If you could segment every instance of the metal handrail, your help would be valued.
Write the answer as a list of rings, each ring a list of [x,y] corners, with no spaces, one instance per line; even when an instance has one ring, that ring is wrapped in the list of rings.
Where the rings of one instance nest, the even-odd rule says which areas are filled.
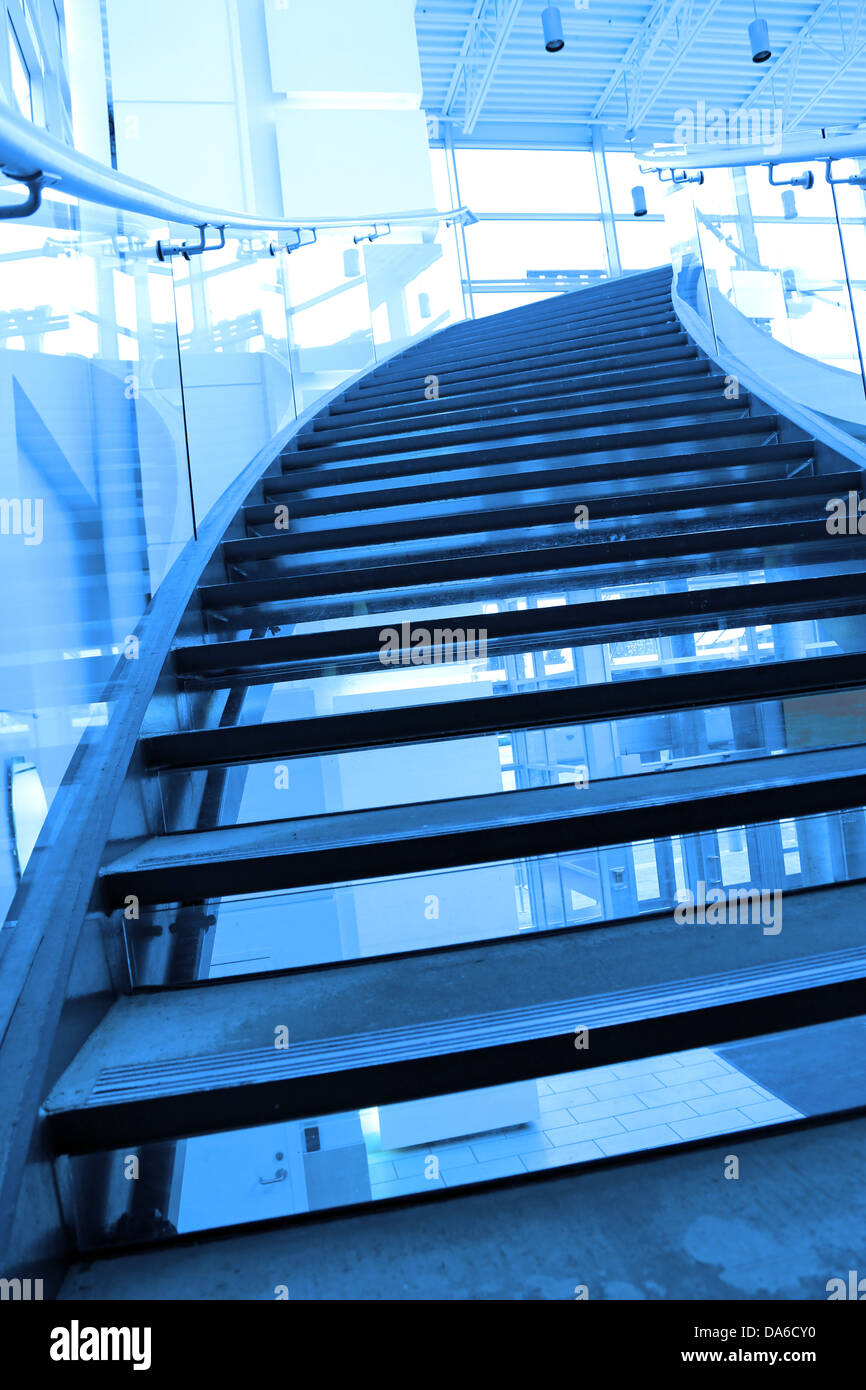
[[[83,199],[111,208],[200,229],[208,227],[258,231],[298,231],[299,227],[318,229],[373,226],[386,223],[401,225],[423,222],[474,222],[474,216],[466,206],[448,210],[425,209],[398,213],[387,211],[337,218],[299,216],[267,218],[195,204],[122,173],[71,148],[0,104],[0,171],[15,182],[45,185],[66,196]],[[19,215],[27,215],[28,198]]]
[[[795,140],[783,141],[779,144],[761,143],[740,146],[703,144],[699,146],[670,145],[658,146],[646,151],[640,158],[642,164],[656,168],[687,170],[758,165],[779,165],[794,162],[835,160],[866,155],[866,129],[846,134],[822,138],[815,135]]]

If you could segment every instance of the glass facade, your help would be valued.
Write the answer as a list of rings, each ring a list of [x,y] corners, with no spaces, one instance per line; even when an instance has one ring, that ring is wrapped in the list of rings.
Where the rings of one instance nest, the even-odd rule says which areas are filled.
[[[640,162],[630,153],[603,149],[598,155],[610,189],[612,213],[608,231],[615,239],[615,264],[605,237],[596,159],[590,150],[476,148],[459,146],[431,150],[438,205],[446,208],[455,191],[480,221],[465,231],[469,283],[475,315],[481,317],[600,281],[621,271],[632,272],[667,263],[671,249],[664,221],[664,190],[640,172]],[[648,196],[648,216],[635,221],[630,190],[637,182],[645,185]]]
[[[72,125],[72,106],[67,63],[67,46],[63,0],[3,0],[0,4],[0,24],[5,32],[0,47],[0,100],[6,100],[13,111],[65,141],[70,140]]]
[[[765,166],[705,171],[704,185],[680,190],[641,169],[642,161],[630,152],[603,147],[597,154],[610,192],[612,216],[608,227],[615,250],[604,240],[597,171],[590,151],[459,147],[431,149],[438,205],[446,208],[456,189],[480,221],[465,231],[469,283],[477,316],[501,311],[616,274],[634,272],[667,263],[679,211],[671,202],[693,201],[712,290],[787,348],[847,371],[860,372],[859,346],[866,338],[866,248],[863,243],[865,189],[843,182],[860,171],[862,160],[838,160],[834,165],[835,189],[825,181],[823,163],[805,164],[795,172],[812,173],[815,183],[807,190],[771,186]],[[638,184],[645,192],[647,215],[635,219],[631,191]]]

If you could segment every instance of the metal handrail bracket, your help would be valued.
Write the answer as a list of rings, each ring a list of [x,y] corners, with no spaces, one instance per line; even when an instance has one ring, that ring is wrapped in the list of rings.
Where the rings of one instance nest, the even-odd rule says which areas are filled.
[[[58,181],[56,176],[39,171],[27,175],[19,174],[4,167],[0,170],[11,182],[25,185],[29,192],[22,202],[10,205],[4,204],[0,205],[0,220],[22,219],[27,218],[37,212],[41,206],[43,189]]]
[[[224,225],[216,228],[219,234],[219,240],[215,243],[207,244],[206,236],[208,224],[204,224],[199,227],[199,243],[193,246],[184,241],[178,246],[172,246],[169,241],[158,240],[156,246],[157,258],[162,262],[177,256],[181,256],[188,261],[193,257],[202,255],[209,251],[224,249],[226,244],[226,229]]]

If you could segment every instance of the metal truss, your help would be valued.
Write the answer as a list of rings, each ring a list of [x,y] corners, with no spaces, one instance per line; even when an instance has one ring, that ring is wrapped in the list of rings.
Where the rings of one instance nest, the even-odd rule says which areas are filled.
[[[794,40],[772,65],[741,106],[740,111],[745,112],[760,102],[768,103],[782,112],[781,125],[784,133],[795,129],[815,107],[827,92],[866,50],[866,0],[822,0]],[[803,59],[819,55],[822,72],[827,70],[827,76],[816,92],[811,90],[812,83],[805,80],[810,76],[814,82],[814,63],[804,65]]]
[[[495,74],[500,59],[521,6],[522,0],[476,0],[459,58],[450,82],[441,113],[443,118],[451,118],[462,97],[462,127],[464,135],[470,135],[474,130]]]
[[[721,0],[657,0],[613,74],[591,113],[591,119],[597,120],[621,84],[625,94],[627,132],[633,133],[644,121],[661,93],[673,75],[679,63],[719,7]],[[664,65],[659,69],[660,59]]]

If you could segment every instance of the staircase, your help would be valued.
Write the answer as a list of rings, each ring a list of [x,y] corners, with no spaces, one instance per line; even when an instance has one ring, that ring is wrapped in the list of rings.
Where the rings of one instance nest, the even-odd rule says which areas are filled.
[[[783,932],[673,926],[670,875],[647,907],[634,893],[624,914],[608,907],[591,922],[551,914],[549,882],[576,884],[570,902],[602,892],[580,856],[595,854],[612,895],[623,847],[860,808],[866,803],[866,746],[853,737],[741,740],[720,760],[705,745],[663,771],[632,756],[616,775],[564,778],[543,731],[637,728],[626,721],[789,704],[866,686],[866,651],[856,619],[866,610],[862,540],[827,535],[825,502],[859,488],[860,471],[736,386],[690,342],[673,309],[667,268],[443,330],[378,367],[321,411],[266,473],[203,576],[142,733],[127,785],[148,823],[131,835],[121,814],[101,872],[102,901],[124,943],[132,980],[47,1095],[44,1111],[72,1229],[87,1255],[175,1237],[180,1187],[198,1170],[192,1141],[300,1122],[306,1206],[266,1205],[293,1185],[292,1167],[269,1130],[248,1204],[214,1198],[198,1230],[370,1202],[358,1158],[365,1113],[388,1106],[405,1119],[419,1098],[476,1090],[483,1106],[542,1077],[845,1018],[862,1010],[864,884],[827,878],[786,896]],[[646,645],[748,629],[779,633],[753,660],[705,664],[691,658],[660,674],[638,659]],[[256,818],[247,778],[287,778],[287,814]],[[456,873],[475,909],[457,927],[426,912]],[[352,767],[354,792],[316,812],[306,779]],[[514,753],[512,778],[479,791],[473,768],[498,741]],[[500,926],[501,883],[521,864],[523,914]],[[614,646],[624,654],[613,678],[588,676],[583,654]],[[786,634],[817,618],[826,625],[824,647],[786,646]],[[386,781],[425,768],[417,795],[389,805]],[[231,965],[213,943],[244,941],[247,929],[263,948]],[[367,945],[345,902],[354,882],[363,883]],[[246,1151],[222,1147],[212,1162],[242,1175]],[[863,850],[850,836],[846,881],[866,874]],[[407,676],[431,667],[443,680],[410,689]],[[140,1161],[137,1182],[120,1180],[130,1154]],[[321,934],[292,925],[320,910]],[[589,1052],[576,1048],[576,1028],[589,1028]]]

